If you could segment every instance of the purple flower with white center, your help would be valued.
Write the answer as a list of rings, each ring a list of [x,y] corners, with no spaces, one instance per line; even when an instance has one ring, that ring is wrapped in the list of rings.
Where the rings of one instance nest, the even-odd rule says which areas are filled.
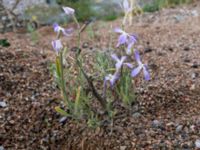
[[[54,49],[58,54],[60,51],[63,47],[63,46],[60,40],[59,39],[57,40],[52,41],[52,45]]]
[[[111,56],[113,60],[117,61],[116,62],[115,66],[117,71],[119,71],[121,68],[123,64],[127,57],[126,56],[122,56],[120,60],[116,54],[112,54]]]
[[[112,76],[112,74],[108,74],[105,78],[104,81],[105,85],[108,80],[110,83],[111,87],[113,87],[115,83],[119,78],[119,73],[115,72]]]
[[[59,34],[61,32],[66,36],[70,36],[73,31],[73,29],[72,28],[66,29],[65,29],[57,24],[58,23],[54,23],[53,25],[54,31],[55,32]]]
[[[63,7],[64,12],[68,15],[74,15],[75,11],[73,8],[67,7]]]
[[[119,28],[116,28],[114,31],[121,34],[118,39],[117,47],[121,46],[119,45],[127,44],[128,45],[127,50],[126,49],[127,54],[131,54],[131,50],[132,46],[136,43],[137,39],[138,38],[134,35],[133,34],[131,35]]]
[[[131,75],[133,77],[137,76],[142,69],[143,69],[144,76],[145,80],[150,80],[150,75],[147,68],[147,65],[143,64],[141,61],[139,53],[136,49],[134,53],[135,54],[135,58],[138,64],[138,67],[132,70]]]
[[[119,79],[120,75],[118,72],[116,72],[112,75],[113,74],[108,74],[104,79],[104,83],[103,88],[104,86],[103,91],[103,97],[107,97],[106,96],[107,83],[109,80],[111,88],[113,88],[116,81]]]

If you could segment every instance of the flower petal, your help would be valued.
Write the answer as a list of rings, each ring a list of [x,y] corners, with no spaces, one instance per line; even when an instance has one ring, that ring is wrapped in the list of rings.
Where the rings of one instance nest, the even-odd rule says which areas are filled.
[[[54,49],[58,54],[59,52],[63,47],[62,44],[60,40],[54,40],[53,42],[52,40],[52,45]]]
[[[129,35],[129,42],[135,44],[137,41],[137,36],[133,34],[134,35]]]
[[[127,56],[128,55],[132,54],[131,48],[133,47],[134,43],[129,43],[127,48],[126,51]]]
[[[75,11],[73,8],[67,7],[63,7],[64,12],[68,15],[72,15],[76,12]]]
[[[121,63],[120,61],[116,63],[115,66],[117,71],[119,71],[121,68],[123,64],[124,63]]]
[[[142,68],[142,66],[138,66],[138,67],[132,70],[131,75],[133,77],[134,77],[139,73]]]
[[[123,63],[126,59],[127,57],[126,56],[122,56],[121,59],[121,63]]]
[[[148,80],[146,81],[150,80],[150,75],[148,71],[147,65],[143,65],[143,71],[145,80]]]
[[[119,62],[120,61],[117,55],[116,54],[112,54],[111,56],[113,60],[116,60],[114,61]]]
[[[135,57],[135,58],[137,62],[139,65],[142,64],[139,53],[139,51],[137,50],[134,51]]]
[[[59,32],[58,29],[59,31],[59,27],[58,23],[54,23],[53,26],[54,32]]]
[[[129,63],[124,63],[124,65],[125,65],[131,69],[133,68],[133,65]]]
[[[70,29],[65,29],[63,30],[63,34],[66,36],[70,36],[73,32],[74,29],[72,28],[68,28]]]
[[[118,47],[123,44],[125,44],[127,40],[127,35],[125,34],[121,34],[119,37],[117,47]]]
[[[113,76],[112,74],[112,77],[110,81],[110,82],[112,89],[115,83],[119,78],[119,76],[120,76],[118,72],[115,72]]]
[[[127,12],[129,9],[129,4],[128,0],[124,0],[123,3],[123,7],[125,12]]]
[[[121,33],[121,34],[125,32],[121,29],[117,27],[117,28],[114,29],[114,32]]]

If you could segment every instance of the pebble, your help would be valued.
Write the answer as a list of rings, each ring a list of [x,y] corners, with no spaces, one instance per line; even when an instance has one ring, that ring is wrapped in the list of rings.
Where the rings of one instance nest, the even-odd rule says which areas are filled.
[[[176,128],[176,132],[179,133],[182,131],[183,127],[183,125],[178,125]]]
[[[161,127],[162,125],[162,123],[160,121],[156,120],[155,119],[152,123],[152,126],[155,128]]]
[[[199,66],[197,62],[194,62],[191,67],[194,68],[198,68],[198,66]]]
[[[192,79],[196,79],[197,78],[199,74],[195,72],[193,73],[192,74]]]
[[[73,47],[72,46],[71,51],[80,53],[81,51],[81,49],[77,47]]]
[[[120,150],[126,150],[127,146],[120,146]]]
[[[89,47],[89,43],[88,42],[85,42],[82,44],[82,48],[88,48]]]
[[[142,115],[138,112],[137,112],[133,114],[132,117],[137,118],[138,118]]]
[[[196,148],[200,148],[200,139],[197,139],[195,142],[195,144]]]
[[[6,102],[0,101],[0,107],[4,108],[7,107],[7,104],[5,103]]]
[[[198,14],[197,10],[192,10],[191,12],[192,16],[197,17],[199,16],[199,12]]]
[[[154,50],[152,48],[148,47],[144,49],[144,52],[147,53],[152,52]]]
[[[190,49],[190,47],[184,47],[183,51],[184,50],[185,51],[189,51]]]
[[[5,150],[3,146],[0,146],[0,150]]]
[[[185,57],[184,62],[187,63],[191,62],[191,60],[187,58],[186,59]]]
[[[67,120],[67,117],[62,117],[59,121],[59,123],[65,124]]]

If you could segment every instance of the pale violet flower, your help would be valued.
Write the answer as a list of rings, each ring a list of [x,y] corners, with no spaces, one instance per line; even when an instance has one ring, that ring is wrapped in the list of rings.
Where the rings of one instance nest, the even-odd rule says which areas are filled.
[[[70,36],[73,31],[73,29],[72,28],[66,29],[65,29],[57,24],[58,23],[54,23],[53,25],[54,31],[55,32],[59,34],[61,32],[66,36]]]
[[[64,12],[68,15],[74,15],[75,11],[73,8],[67,7],[63,7]]]
[[[112,75],[113,74],[109,74],[105,77],[104,82],[105,87],[106,85],[106,84],[109,80],[111,87],[113,87],[115,83],[119,78],[119,74],[120,73],[116,72]]]
[[[52,40],[52,45],[54,49],[58,54],[60,51],[63,47],[63,46],[60,40],[58,39],[53,41]]]
[[[113,60],[117,61],[116,62],[115,66],[117,71],[119,71],[124,63],[124,61],[125,61],[127,57],[126,56],[122,56],[120,60],[116,54],[112,54],[111,56]]]
[[[131,49],[136,42],[137,41],[137,37],[136,36],[132,34],[128,34],[128,33],[119,28],[115,28],[115,29],[114,31],[121,34],[118,39],[117,47],[121,46],[119,45],[127,44],[128,46],[126,50],[127,55],[128,54],[131,54]]]
[[[113,74],[109,74],[104,78],[103,93],[103,97],[106,97],[107,83],[108,82],[110,82],[110,87],[113,88],[114,88],[114,85],[119,78],[120,76],[121,75],[117,72],[116,72],[112,75]]]
[[[143,64],[141,61],[139,53],[136,49],[134,53],[135,53],[135,58],[138,64],[138,67],[132,70],[131,75],[133,77],[137,76],[142,69],[143,71],[145,80],[150,80],[150,75],[147,68],[147,65]]]
[[[123,7],[121,4],[121,6],[124,10],[125,13],[131,12],[132,10],[131,5],[128,0],[123,0]]]

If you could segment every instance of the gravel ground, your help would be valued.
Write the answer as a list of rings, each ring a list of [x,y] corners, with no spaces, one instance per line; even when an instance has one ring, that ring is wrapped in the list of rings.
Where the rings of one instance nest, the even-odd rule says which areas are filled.
[[[59,105],[59,92],[53,83],[53,80],[49,72],[48,67],[55,56],[49,43],[55,36],[49,27],[39,28],[40,38],[38,44],[33,44],[30,40],[29,36],[25,34],[20,34],[8,33],[4,35],[0,35],[0,38],[6,37],[11,43],[11,46],[7,48],[0,48],[0,148],[11,149],[61,149],[65,150],[78,149],[114,149],[118,150],[141,149],[198,149],[200,144],[200,82],[200,26],[200,3],[198,2],[189,6],[185,6],[173,9],[167,9],[151,14],[144,14],[139,17],[135,17],[132,26],[127,29],[130,32],[138,33],[139,41],[136,47],[142,54],[142,59],[148,63],[152,78],[150,82],[144,82],[141,76],[136,79],[136,89],[138,94],[137,103],[133,106],[130,112],[119,106],[119,111],[114,119],[113,127],[109,124],[93,129],[88,128],[84,122],[78,124],[72,120],[68,119],[63,123],[58,122],[62,117],[54,111],[54,107]],[[89,39],[87,31],[83,36],[83,42],[88,42],[93,49],[105,49],[111,34],[100,34],[103,33],[109,33],[106,27],[111,27],[119,26],[121,19],[116,21],[105,23],[100,22],[94,23],[95,35],[95,39]],[[66,39],[66,45],[73,47],[74,38],[70,39]],[[114,39],[112,44],[116,43],[116,39]]]

